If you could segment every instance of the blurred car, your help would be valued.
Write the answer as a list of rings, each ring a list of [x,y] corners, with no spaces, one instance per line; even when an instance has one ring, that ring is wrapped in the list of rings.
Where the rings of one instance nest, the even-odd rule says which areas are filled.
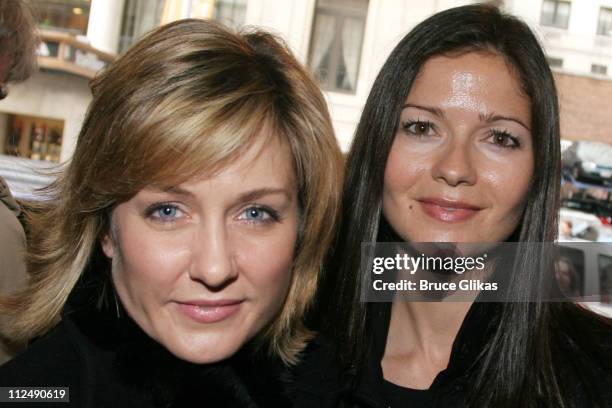
[[[612,226],[605,223],[598,216],[579,210],[583,209],[569,208],[561,208],[559,215],[559,242],[586,242],[590,241],[599,242],[612,242]]]
[[[569,177],[577,182],[588,184],[593,186],[612,187],[612,146],[604,143],[584,141],[582,142],[574,142],[569,147],[565,148],[562,154],[563,172],[565,177]]]

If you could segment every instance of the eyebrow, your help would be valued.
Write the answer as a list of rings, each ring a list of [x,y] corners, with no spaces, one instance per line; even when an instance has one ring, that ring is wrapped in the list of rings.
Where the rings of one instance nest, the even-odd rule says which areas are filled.
[[[238,199],[238,201],[243,202],[255,200],[264,196],[270,195],[279,194],[285,195],[287,199],[291,200],[292,196],[288,190],[284,188],[277,188],[265,187],[263,188],[255,189],[241,194]]]
[[[479,117],[481,121],[486,121],[487,123],[491,123],[497,121],[505,120],[506,121],[511,121],[516,123],[520,125],[530,132],[531,132],[531,130],[527,125],[517,118],[500,115],[497,115],[493,113],[485,114],[479,113]]]
[[[264,188],[259,188],[249,191],[240,194],[237,201],[242,202],[254,200],[268,195],[279,194],[285,195],[291,201],[291,194],[287,189],[283,188],[263,187]],[[163,190],[165,192],[172,193],[184,196],[194,197],[194,194],[188,190],[185,189],[178,186],[172,186]]]
[[[486,114],[480,113],[478,118],[482,121],[489,123],[502,120],[511,121],[516,123],[520,125],[530,132],[532,131],[527,125],[517,118],[490,113]],[[445,113],[439,108],[421,105],[411,104],[405,104],[401,109],[410,108],[414,108],[422,110],[427,111],[441,118],[445,118]]]
[[[186,196],[194,196],[194,194],[188,190],[182,188],[177,186],[172,186],[163,190],[163,192],[172,193],[179,195]]]
[[[404,105],[403,105],[402,109],[409,108],[414,108],[430,112],[431,113],[442,118],[446,117],[445,116],[445,113],[440,109],[439,108],[421,105],[411,104],[406,104]]]

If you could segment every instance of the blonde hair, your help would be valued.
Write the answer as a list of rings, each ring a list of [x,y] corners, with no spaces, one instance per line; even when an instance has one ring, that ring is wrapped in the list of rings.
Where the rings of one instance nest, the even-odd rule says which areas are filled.
[[[72,161],[49,188],[52,199],[29,212],[30,240],[28,251],[28,265],[31,276],[28,290],[11,299],[5,299],[3,306],[14,316],[9,330],[18,341],[46,332],[57,323],[68,296],[83,273],[100,254],[99,237],[109,231],[111,209],[151,184],[169,186],[181,182],[202,171],[215,171],[248,148],[264,126],[290,146],[297,183],[300,208],[299,232],[291,285],[282,310],[262,335],[272,351],[288,364],[295,363],[310,334],[303,324],[303,316],[313,299],[325,255],[334,233],[340,202],[343,165],[324,98],[313,80],[279,39],[263,31],[233,33],[218,23],[202,20],[182,20],[159,28],[144,38],[92,82],[93,99],[79,135]]]

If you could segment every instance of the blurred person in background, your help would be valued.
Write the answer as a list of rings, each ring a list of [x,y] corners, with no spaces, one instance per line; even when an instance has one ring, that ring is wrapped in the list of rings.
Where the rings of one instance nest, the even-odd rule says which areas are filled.
[[[555,262],[554,272],[556,281],[557,281],[561,294],[570,298],[577,298],[582,296],[583,279],[572,259],[567,256],[560,256]]]
[[[10,83],[24,81],[36,70],[36,62],[35,51],[38,40],[36,33],[36,26],[31,11],[26,3],[21,0],[0,0],[0,100],[7,97]],[[0,176],[0,294],[4,295],[21,288],[25,280],[25,267],[24,256],[26,239],[23,227],[19,219],[21,212],[20,206],[13,197],[5,180]],[[5,341],[0,341],[0,364],[12,357],[20,347]]]

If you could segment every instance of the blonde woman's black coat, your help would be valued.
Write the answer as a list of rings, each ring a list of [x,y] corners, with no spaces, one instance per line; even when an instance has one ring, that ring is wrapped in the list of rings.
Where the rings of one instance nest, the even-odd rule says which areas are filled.
[[[70,403],[20,403],[5,405],[20,408],[29,406],[36,407],[120,408],[125,407],[169,408],[210,407],[288,407],[290,403],[284,394],[280,378],[283,370],[278,362],[257,355],[246,350],[227,360],[216,364],[204,365],[191,364],[176,358],[160,345],[147,336],[121,309],[112,305],[101,310],[92,305],[71,308],[71,312],[65,312],[62,320],[51,332],[32,343],[24,353],[0,367],[0,386],[23,387],[46,386],[69,387]]]

